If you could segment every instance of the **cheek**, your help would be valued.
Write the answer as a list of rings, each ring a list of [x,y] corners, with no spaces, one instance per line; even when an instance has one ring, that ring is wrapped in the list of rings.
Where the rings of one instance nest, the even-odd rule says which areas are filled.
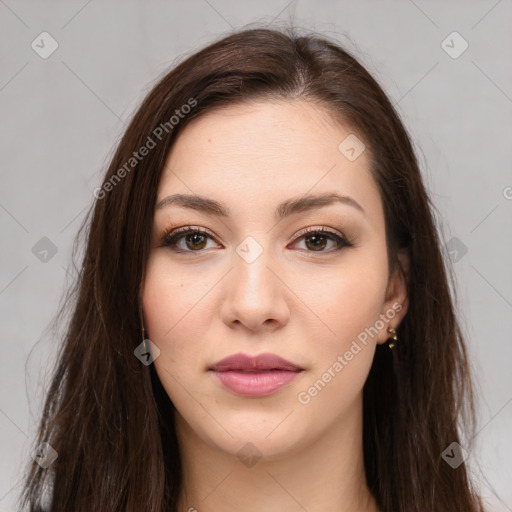
[[[148,263],[142,298],[146,332],[147,337],[160,348],[160,356],[155,361],[156,369],[163,365],[171,371],[191,367],[182,358],[193,359],[193,348],[199,344],[193,342],[198,338],[193,332],[198,327],[193,314],[197,314],[197,304],[204,293],[203,287],[194,286],[186,282],[176,269],[171,272],[165,258],[157,256],[151,257]]]
[[[147,267],[143,293],[143,300],[144,316],[146,323],[146,329],[150,335],[164,343],[169,339],[174,338],[179,331],[185,337],[189,334],[184,331],[194,326],[191,317],[200,306],[201,299],[209,283],[192,274],[180,272],[179,267],[169,265],[164,253],[150,257]]]
[[[359,258],[335,269],[328,275],[324,275],[321,280],[307,279],[303,277],[301,287],[302,291],[301,296],[305,298],[304,302],[316,313],[326,328],[324,332],[329,335],[325,339],[330,341],[325,347],[335,349],[341,349],[363,331],[373,325],[378,319],[382,308],[387,280],[386,260],[383,264],[378,261]]]
[[[147,267],[142,299],[147,337],[159,347],[160,355],[154,361],[155,370],[167,394],[175,406],[180,410],[186,410],[190,405],[190,398],[182,384],[190,381],[201,368],[199,326],[197,321],[205,321],[200,314],[200,300],[204,292],[203,286],[187,282],[187,277],[177,272],[175,267],[171,273],[165,258],[157,255],[151,257]]]
[[[375,264],[373,268],[363,264],[364,271],[352,267],[350,272],[339,272],[328,281],[324,281],[321,287],[323,291],[311,308],[328,328],[322,332],[330,332],[328,336],[311,336],[315,346],[309,345],[311,357],[314,363],[310,377],[298,391],[297,399],[313,416],[325,414],[329,410],[331,415],[348,414],[348,408],[357,407],[355,398],[361,392],[373,362],[376,341],[376,331],[371,330],[379,318],[387,276],[381,272],[381,266]]]

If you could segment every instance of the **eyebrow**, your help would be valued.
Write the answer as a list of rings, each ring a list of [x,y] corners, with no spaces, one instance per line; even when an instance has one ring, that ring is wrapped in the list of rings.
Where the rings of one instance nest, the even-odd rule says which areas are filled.
[[[279,220],[297,213],[303,212],[339,203],[353,207],[365,215],[363,207],[351,197],[335,193],[328,193],[317,195],[309,195],[298,198],[292,198],[285,201],[278,206],[275,213],[276,218]],[[230,217],[230,211],[227,206],[217,201],[197,195],[175,194],[163,198],[156,206],[156,211],[171,205],[175,205],[179,207],[191,209],[208,214],[223,217]]]

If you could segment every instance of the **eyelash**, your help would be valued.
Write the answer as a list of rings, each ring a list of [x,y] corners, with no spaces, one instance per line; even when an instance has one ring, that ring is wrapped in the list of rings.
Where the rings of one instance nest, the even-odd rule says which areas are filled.
[[[175,248],[177,242],[182,238],[190,234],[200,234],[215,240],[215,237],[208,231],[204,229],[191,226],[184,227],[166,231],[161,240],[161,247],[170,247],[174,252],[183,253],[200,253],[205,251],[203,249],[195,251],[191,250],[183,250]],[[294,241],[295,242],[311,234],[321,235],[338,244],[338,248],[326,251],[322,250],[317,251],[305,250],[307,252],[313,254],[328,254],[342,250],[342,249],[356,246],[346,236],[338,234],[325,228],[316,228],[306,228],[300,231]]]

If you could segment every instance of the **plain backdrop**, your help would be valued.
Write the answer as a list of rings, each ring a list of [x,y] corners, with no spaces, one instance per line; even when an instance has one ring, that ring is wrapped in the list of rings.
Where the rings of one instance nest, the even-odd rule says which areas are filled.
[[[51,366],[59,351],[58,340],[47,331],[66,288],[74,281],[71,259],[72,243],[127,120],[151,86],[179,60],[235,28],[257,23],[287,24],[291,19],[295,26],[335,38],[358,57],[391,97],[414,141],[425,182],[441,215],[440,232],[457,278],[458,312],[469,340],[469,350],[477,381],[479,425],[475,450],[469,454],[469,463],[485,475],[479,485],[492,511],[512,511],[512,371],[512,274],[512,175],[511,171],[512,111],[511,31],[512,5],[511,0],[469,1],[257,1],[205,0],[153,2],[34,2],[0,0],[0,105],[1,111],[0,188],[1,261],[0,284],[1,323],[0,392],[0,511],[13,511],[23,472],[28,461]]]

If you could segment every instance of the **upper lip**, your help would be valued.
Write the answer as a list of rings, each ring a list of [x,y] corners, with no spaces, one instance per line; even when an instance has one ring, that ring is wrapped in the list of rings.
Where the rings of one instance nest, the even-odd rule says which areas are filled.
[[[269,353],[265,353],[254,356],[250,356],[242,353],[238,353],[227,357],[219,361],[208,369],[216,371],[251,370],[259,371],[272,370],[284,370],[297,372],[303,370],[300,367],[274,354]]]

